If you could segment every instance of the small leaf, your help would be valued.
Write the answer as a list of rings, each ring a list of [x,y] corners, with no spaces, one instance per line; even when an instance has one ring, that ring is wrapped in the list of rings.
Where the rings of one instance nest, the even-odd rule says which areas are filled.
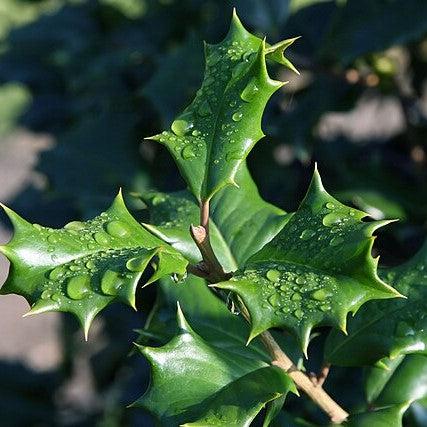
[[[289,220],[275,238],[249,259],[244,267],[229,281],[216,284],[218,288],[231,290],[239,295],[250,312],[252,325],[250,340],[271,327],[284,327],[294,333],[301,342],[302,348],[306,351],[311,330],[315,325],[330,325],[345,330],[347,312],[355,313],[367,300],[397,297],[400,294],[381,280],[377,275],[376,268],[378,260],[372,258],[371,251],[374,240],[373,231],[388,222],[363,222],[362,220],[367,214],[343,205],[327,193],[322,186],[319,174],[315,171],[308,193],[297,211]]]
[[[264,136],[261,127],[262,114],[268,99],[285,83],[269,79],[266,63],[266,55],[294,69],[290,62],[284,58],[283,52],[295,39],[290,39],[272,47],[266,45],[265,41],[249,33],[242,25],[236,14],[234,13],[228,34],[222,42],[214,45],[205,44],[206,66],[204,80],[192,103],[173,122],[170,130],[150,138],[163,144],[169,149],[190,189],[197,200],[208,200],[221,189],[229,184],[236,185],[235,176],[239,167],[257,141]]]
[[[349,322],[348,337],[333,331],[328,338],[325,349],[325,359],[334,364],[344,366],[358,366],[372,364],[385,357],[395,358],[402,354],[419,353],[427,355],[427,241],[419,252],[409,262],[397,267],[380,270],[382,276],[400,292],[408,297],[408,299],[384,302],[377,301],[368,304]]]
[[[26,315],[52,311],[71,312],[77,316],[84,328],[86,337],[90,325],[96,314],[113,301],[118,300],[135,307],[135,293],[138,282],[149,263],[156,259],[156,270],[147,283],[173,273],[184,274],[188,263],[179,253],[140,226],[129,213],[120,193],[110,208],[105,212],[87,222],[71,222],[61,229],[52,229],[29,223],[8,208],[4,207],[15,229],[14,237],[6,246],[0,246],[0,250],[11,262],[9,277],[1,289],[2,294],[14,293],[24,296],[31,305],[31,311]]]
[[[163,426],[174,426],[189,423],[189,425],[249,425],[250,422],[266,403],[291,391],[296,392],[295,386],[283,370],[268,366],[265,362],[225,349],[220,350],[207,342],[192,330],[179,308],[178,317],[180,333],[163,347],[157,348],[139,346],[140,351],[149,361],[152,367],[152,379],[150,387],[141,399],[135,402],[134,406],[145,408],[157,416]],[[251,392],[247,393],[249,387]]]

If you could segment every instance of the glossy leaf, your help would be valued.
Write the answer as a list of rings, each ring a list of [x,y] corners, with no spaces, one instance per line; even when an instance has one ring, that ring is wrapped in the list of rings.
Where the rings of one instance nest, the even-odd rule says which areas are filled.
[[[204,80],[192,103],[173,122],[170,130],[150,138],[165,145],[176,162],[193,195],[199,200],[208,200],[221,189],[228,185],[238,185],[235,180],[237,170],[256,142],[264,136],[261,127],[262,114],[268,99],[285,83],[269,79],[266,63],[266,56],[294,68],[283,56],[283,52],[295,39],[287,40],[270,47],[264,41],[247,32],[234,12],[228,34],[222,42],[214,45],[205,44],[206,66]]]
[[[4,207],[15,229],[13,238],[6,246],[0,246],[0,251],[9,258],[11,265],[9,277],[1,289],[2,294],[15,293],[24,296],[31,305],[30,315],[50,311],[70,312],[76,315],[82,324],[87,335],[89,327],[96,314],[113,301],[122,301],[135,307],[135,293],[138,282],[149,263],[156,258],[155,271],[146,283],[148,284],[166,275],[176,273],[183,276],[186,272],[187,261],[176,251],[141,227],[129,213],[120,193],[110,208],[105,212],[87,222],[71,222],[61,229],[53,229],[31,224],[9,209]]]
[[[305,198],[296,212],[272,241],[249,259],[244,267],[229,281],[216,284],[218,288],[231,290],[239,295],[250,312],[252,325],[252,329],[249,340],[271,327],[283,327],[293,332],[301,342],[302,348],[306,351],[311,330],[315,326],[321,324],[331,325],[345,330],[347,313],[357,311],[363,303],[372,299],[392,298],[401,295],[378,277],[376,269],[378,260],[372,258],[371,251],[374,240],[372,233],[387,222],[367,222],[361,221],[367,214],[343,205],[327,193],[322,186],[319,174],[315,171],[310,187]]]
[[[296,392],[295,387],[284,371],[268,365],[264,362],[224,349],[220,349],[210,344],[193,331],[185,319],[180,309],[178,309],[178,322],[181,333],[161,348],[139,346],[139,349],[152,365],[152,381],[149,389],[142,398],[137,401],[134,406],[143,407],[156,415],[163,426],[190,425],[249,425],[250,422],[266,403],[291,391]]]
[[[280,209],[264,201],[260,196],[247,168],[244,162],[236,175],[241,188],[227,187],[212,200],[210,212],[210,230],[212,245],[221,263],[227,271],[235,270],[276,235],[288,220],[290,216]],[[143,198],[150,208],[150,224],[144,226],[151,232],[177,249],[193,262],[200,260],[200,254],[188,231],[191,224],[197,224],[199,220],[199,207],[192,195],[185,191],[169,194],[153,192],[144,194]]]
[[[381,270],[382,276],[400,292],[408,297],[407,299],[384,302],[372,302],[359,311],[356,317],[349,322],[348,337],[333,331],[328,338],[325,349],[325,358],[332,363],[345,366],[366,365],[372,364],[385,357],[395,358],[401,354],[418,353],[427,354],[427,242],[423,247],[410,261],[398,267]]]
[[[406,356],[400,356],[394,360],[386,359],[382,361],[382,367],[372,368],[368,373],[366,381],[366,389],[367,399],[371,407],[371,411],[360,414],[350,418],[349,426],[354,427],[368,427],[372,426],[387,427],[402,427],[402,418],[404,414],[413,403],[419,400],[425,399],[427,395],[427,357],[423,355],[408,355]]]

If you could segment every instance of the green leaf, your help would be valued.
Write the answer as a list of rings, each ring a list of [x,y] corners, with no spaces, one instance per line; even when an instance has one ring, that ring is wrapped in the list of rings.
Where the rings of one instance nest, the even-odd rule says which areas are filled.
[[[175,120],[171,126],[171,131],[166,131],[150,138],[165,145],[176,162],[193,195],[199,200],[208,200],[221,189],[230,184],[238,186],[235,180],[237,170],[256,142],[264,136],[261,127],[262,114],[268,100],[284,83],[270,79],[267,71],[266,56],[292,67],[283,56],[283,52],[295,39],[287,40],[271,47],[262,40],[249,33],[242,25],[236,14],[234,13],[228,34],[222,42],[214,45],[205,44],[206,67],[203,83],[192,103]]]
[[[74,313],[82,324],[86,337],[90,325],[96,314],[113,301],[119,300],[135,307],[135,293],[138,282],[149,263],[156,258],[155,271],[145,284],[174,273],[184,276],[188,262],[175,250],[151,234],[138,224],[128,211],[120,192],[111,207],[105,212],[87,222],[71,222],[61,229],[52,229],[29,223],[8,208],[3,206],[16,230],[12,239],[6,246],[0,246],[0,250],[11,262],[9,277],[1,289],[2,294],[14,293],[24,296],[31,305],[30,315],[50,311],[61,311]]]
[[[189,423],[188,425],[249,425],[251,421],[266,403],[291,391],[296,392],[295,386],[283,370],[268,366],[265,362],[225,349],[220,349],[204,340],[189,325],[178,308],[178,321],[180,333],[167,344],[159,348],[139,346],[140,351],[152,364],[152,379],[150,387],[143,397],[133,405],[145,408],[157,416],[163,426],[174,426]]]
[[[261,198],[244,162],[240,167],[237,176],[241,188],[227,187],[212,200],[210,210],[210,234],[213,248],[226,271],[231,271],[235,270],[276,235],[288,220],[290,216],[280,209],[266,202]],[[189,230],[190,225],[198,223],[199,219],[199,207],[192,195],[185,191],[168,194],[154,192],[144,194],[143,198],[150,208],[150,225],[143,225],[151,232],[177,249],[193,262],[200,260],[200,253],[190,235]]]
[[[351,416],[345,426],[352,427],[402,427],[402,419],[403,415],[407,408],[407,405],[397,405],[389,407],[380,409],[373,411],[365,412]]]
[[[246,345],[246,338],[249,332],[249,325],[242,316],[233,314],[227,309],[226,305],[207,285],[206,280],[190,275],[179,286],[172,286],[171,279],[167,278],[162,279],[159,284],[157,301],[148,319],[144,329],[140,333],[139,343],[146,343],[148,339],[153,339],[157,342],[164,344],[179,332],[176,322],[176,306],[178,302],[185,312],[187,318],[195,332],[202,336],[211,346],[241,355],[247,358],[251,358],[269,363],[271,358],[261,343],[256,339],[252,341],[250,345]],[[289,356],[294,360],[298,360],[301,355],[295,342],[290,335],[274,334],[277,341],[286,349]]]
[[[383,367],[372,368],[368,373],[366,380],[366,392],[371,411],[360,414],[350,417],[349,424],[350,427],[368,427],[372,426],[385,427],[402,427],[402,417],[412,403],[427,398],[427,357],[423,355],[409,355],[405,356],[400,356],[395,359],[384,359],[382,362]]]
[[[408,297],[407,299],[384,302],[377,301],[366,305],[349,324],[347,337],[333,330],[328,338],[325,349],[325,359],[334,364],[345,366],[359,366],[372,364],[385,357],[395,358],[402,354],[417,353],[427,354],[427,241],[417,254],[408,262],[400,266],[382,270],[380,274],[400,292]]]
[[[371,299],[390,298],[401,295],[381,280],[376,271],[378,260],[372,258],[371,251],[374,240],[372,233],[388,221],[367,222],[361,221],[367,214],[348,207],[337,201],[324,190],[317,169],[306,196],[299,208],[275,238],[249,259],[244,267],[229,281],[216,284],[218,288],[231,290],[239,295],[250,312],[252,328],[249,340],[271,327],[283,327],[293,332],[300,340],[303,350],[306,351],[311,330],[316,325],[331,325],[345,330],[347,313],[357,311],[363,303]]]

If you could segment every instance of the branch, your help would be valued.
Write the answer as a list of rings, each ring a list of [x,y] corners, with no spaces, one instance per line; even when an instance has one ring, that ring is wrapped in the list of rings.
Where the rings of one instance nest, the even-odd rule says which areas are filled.
[[[321,381],[314,383],[309,377],[299,370],[289,357],[283,351],[270,333],[267,331],[258,335],[272,358],[272,364],[284,370],[292,379],[300,390],[304,391],[323,411],[327,413],[333,423],[340,424],[346,420],[349,414],[343,409],[323,390]],[[197,226],[191,225],[190,230],[192,237],[199,249],[204,260],[196,266],[190,268],[198,275],[205,275],[206,280],[212,283],[215,283],[226,280],[231,277],[231,273],[225,273],[212,248],[209,237],[209,201],[205,201],[200,204],[200,219],[201,225]],[[240,304],[241,311],[246,320],[250,323],[250,315],[243,303]]]
[[[349,414],[342,408],[325,392],[320,383],[314,384],[309,377],[299,370],[296,366],[280,347],[271,334],[267,331],[260,334],[260,338],[273,359],[272,364],[279,367],[287,372],[299,389],[303,391],[326,413],[327,413],[333,423],[340,424],[346,420]]]

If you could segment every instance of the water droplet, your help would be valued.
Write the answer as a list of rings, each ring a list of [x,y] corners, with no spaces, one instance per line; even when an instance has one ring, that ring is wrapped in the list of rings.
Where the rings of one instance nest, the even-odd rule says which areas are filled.
[[[232,120],[236,122],[240,121],[242,118],[243,117],[243,113],[241,112],[235,112],[232,116]]]
[[[198,114],[202,117],[206,117],[212,114],[212,111],[209,102],[206,100],[204,100],[200,105],[197,110]]]
[[[345,240],[341,237],[337,236],[330,240],[329,244],[332,246],[337,246],[343,243],[344,241]]]
[[[412,336],[416,333],[415,332],[412,326],[406,322],[404,321],[399,321],[395,329],[395,334],[400,337],[411,336]]]
[[[201,135],[201,132],[198,130],[193,130],[192,133],[192,135],[196,137]]]
[[[139,257],[133,258],[127,261],[126,266],[126,267],[129,271],[136,272],[143,272],[147,264],[147,258],[143,256]]]
[[[51,300],[53,300],[55,302],[59,302],[61,298],[61,294],[59,293],[55,293],[51,295]]]
[[[316,233],[315,231],[308,229],[304,229],[306,230],[303,230],[300,236],[301,239],[306,240],[307,240],[313,237]]]
[[[276,307],[279,303],[280,302],[280,298],[278,294],[277,293],[273,293],[268,299],[268,301],[271,305],[272,307]]]
[[[117,295],[118,290],[122,282],[120,278],[119,273],[110,270],[106,270],[102,277],[101,282],[101,289],[104,294],[109,295],[113,295],[111,296]]]
[[[196,155],[192,146],[190,145],[188,145],[184,147],[181,152],[181,157],[185,160],[187,160],[196,157]]]
[[[51,295],[51,292],[48,290],[44,290],[41,295],[41,298],[44,300],[49,299]]]
[[[50,271],[49,276],[48,274],[49,279],[53,280],[57,280],[63,276],[65,272],[64,268],[61,266],[59,266]]]
[[[178,136],[184,136],[194,127],[194,123],[188,119],[191,118],[187,115],[184,115],[174,121],[173,122],[171,126],[172,131]]]
[[[83,222],[77,221],[73,221],[63,226],[68,230],[72,230],[77,231],[81,230],[85,228],[85,224]]]
[[[323,289],[319,289],[315,291],[310,295],[316,300],[319,301],[325,301],[329,295],[327,291]]]
[[[294,301],[301,301],[302,299],[301,293],[300,295],[298,292],[296,292],[291,296],[291,300]]]
[[[67,284],[67,293],[70,298],[75,300],[79,300],[83,298],[86,294],[90,292],[90,275],[79,275],[71,278],[70,279]]]
[[[340,224],[342,220],[342,216],[336,213],[331,212],[331,213],[328,214],[324,216],[322,221],[323,225],[330,227],[334,225]]]
[[[256,79],[252,78],[242,92],[240,96],[243,100],[247,102],[251,102],[259,92],[259,88],[258,88]]]
[[[279,281],[280,277],[280,273],[279,271],[274,269],[271,269],[267,271],[266,275],[267,279],[273,282],[275,282]]]
[[[306,282],[305,278],[302,276],[298,276],[295,281],[296,283],[302,285],[300,284],[305,284]]]
[[[109,236],[105,233],[101,231],[94,233],[93,237],[95,241],[99,244],[103,246],[108,246],[110,242],[110,240]]]
[[[47,239],[48,243],[53,244],[59,243],[58,242],[58,236],[57,236],[53,234],[52,234],[47,237]]]
[[[85,266],[90,270],[94,270],[96,267],[95,262],[92,260],[90,260],[86,262]]]
[[[298,309],[294,311],[294,314],[297,319],[301,320],[303,318],[304,314],[304,312],[300,309]]]
[[[330,210],[334,209],[335,207],[335,206],[332,202],[328,202],[327,204],[326,202],[326,208]]]
[[[120,238],[124,237],[130,233],[128,226],[124,223],[120,221],[116,220],[109,222],[106,226],[106,230],[111,236],[115,237]]]

